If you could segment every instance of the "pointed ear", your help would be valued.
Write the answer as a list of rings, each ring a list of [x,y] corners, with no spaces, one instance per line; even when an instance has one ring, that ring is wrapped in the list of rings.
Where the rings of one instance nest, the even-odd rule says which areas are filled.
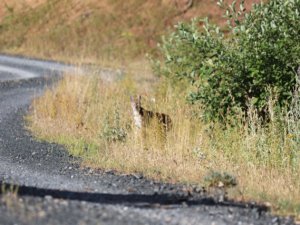
[[[141,101],[141,97],[142,99],[141,95],[138,95],[138,102],[140,105]]]

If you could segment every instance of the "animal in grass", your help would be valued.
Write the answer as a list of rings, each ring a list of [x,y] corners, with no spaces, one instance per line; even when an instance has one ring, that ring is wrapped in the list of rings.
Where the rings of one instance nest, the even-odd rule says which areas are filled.
[[[138,94],[137,98],[130,96],[131,105],[133,114],[134,123],[137,128],[140,129],[149,127],[151,124],[155,123],[157,124],[161,131],[163,131],[163,135],[165,135],[167,131],[171,129],[172,125],[172,121],[169,115],[168,115],[164,113],[154,112],[146,109],[142,107],[141,102],[141,96],[139,95]]]

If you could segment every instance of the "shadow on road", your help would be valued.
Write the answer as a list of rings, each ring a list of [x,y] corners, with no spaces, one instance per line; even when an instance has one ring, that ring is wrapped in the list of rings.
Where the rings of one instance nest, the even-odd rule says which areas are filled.
[[[233,207],[244,208],[254,208],[260,212],[269,210],[266,206],[249,203],[243,203],[231,201],[216,202],[213,198],[207,197],[203,197],[195,199],[192,197],[174,194],[155,194],[151,195],[139,194],[116,194],[102,193],[80,192],[71,191],[54,189],[47,189],[34,187],[22,186],[18,186],[11,184],[4,183],[0,182],[0,188],[1,186],[0,194],[2,194],[3,190],[9,190],[13,187],[17,187],[17,192],[19,196],[24,196],[41,197],[50,196],[56,199],[71,200],[84,201],[93,203],[108,204],[114,204],[129,205],[135,207],[143,207],[147,208],[156,207],[161,207],[174,206],[174,207],[183,205],[192,206],[200,205],[213,206]]]

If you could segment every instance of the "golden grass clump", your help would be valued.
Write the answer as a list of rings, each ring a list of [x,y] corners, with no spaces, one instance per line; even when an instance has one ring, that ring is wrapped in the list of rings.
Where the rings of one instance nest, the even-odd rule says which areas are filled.
[[[261,123],[254,110],[249,110],[247,119],[244,116],[233,118],[234,124],[227,125],[216,123],[206,123],[201,120],[201,109],[187,104],[183,94],[178,94],[166,81],[161,81],[153,92],[149,91],[149,96],[143,95],[142,104],[147,110],[169,114],[172,120],[172,129],[168,131],[166,140],[161,138],[155,126],[147,127],[143,136],[134,126],[130,103],[130,96],[142,92],[144,86],[139,83],[135,83],[135,78],[127,76],[116,82],[110,83],[102,80],[96,76],[78,76],[66,75],[56,86],[47,90],[44,95],[34,100],[29,118],[29,129],[42,139],[54,141],[65,145],[70,153],[83,159],[83,165],[105,169],[114,169],[121,172],[139,172],[150,178],[173,182],[201,183],[206,174],[211,171],[225,171],[235,176],[238,181],[238,186],[232,194],[236,197],[244,200],[251,199],[263,202],[270,202],[278,212],[292,213],[300,215],[300,177],[299,152],[298,148],[300,137],[296,131],[300,128],[299,122],[292,116],[282,116],[285,114],[271,112],[273,116],[268,124]],[[151,101],[150,95],[155,97],[155,102]],[[139,77],[139,81],[144,80]]]

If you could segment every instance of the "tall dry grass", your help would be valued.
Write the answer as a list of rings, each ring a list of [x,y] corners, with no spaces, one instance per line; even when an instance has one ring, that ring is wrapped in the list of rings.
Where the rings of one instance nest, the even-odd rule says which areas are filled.
[[[210,171],[225,171],[235,176],[238,181],[238,187],[231,194],[237,198],[257,200],[263,202],[270,202],[277,212],[290,213],[300,216],[300,161],[299,143],[300,139],[299,105],[296,100],[292,111],[288,113],[281,112],[275,108],[274,100],[270,99],[270,120],[269,124],[263,124],[258,117],[254,110],[249,110],[247,117],[239,116],[232,118],[231,124],[206,123],[201,120],[201,109],[187,104],[184,97],[184,93],[176,91],[164,80],[156,84],[156,89],[147,91],[148,96],[144,94],[142,103],[144,107],[150,110],[166,113],[172,118],[173,126],[172,130],[168,132],[166,140],[162,142],[155,128],[148,127],[146,136],[141,135],[134,127],[129,96],[138,93],[144,92],[148,80],[137,77],[145,83],[136,83],[135,77],[127,76],[116,82],[112,83],[106,82],[95,76],[78,76],[66,75],[55,87],[51,88],[42,96],[33,101],[31,112],[29,118],[29,128],[40,138],[60,143],[66,146],[70,153],[83,159],[83,165],[106,169],[113,169],[127,173],[139,172],[149,177],[166,181],[196,183],[201,184],[206,174]],[[151,97],[155,97],[155,102],[151,101]]]

